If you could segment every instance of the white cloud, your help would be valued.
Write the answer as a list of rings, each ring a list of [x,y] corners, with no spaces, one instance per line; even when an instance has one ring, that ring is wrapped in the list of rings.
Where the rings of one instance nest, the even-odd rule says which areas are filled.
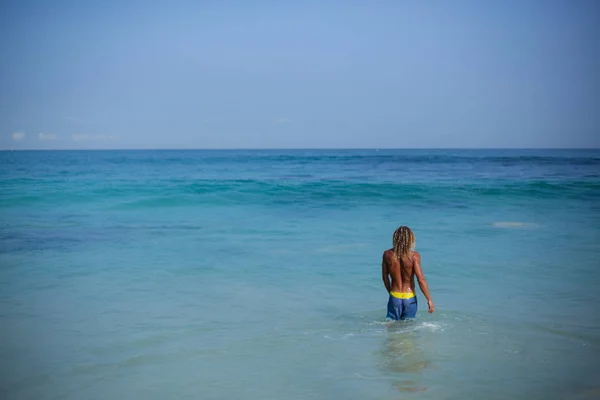
[[[13,140],[15,141],[19,141],[23,140],[26,136],[25,133],[21,132],[14,132],[12,135]]]
[[[281,117],[272,121],[274,125],[275,124],[285,124],[290,122],[291,121],[287,118],[285,117]]]
[[[50,133],[40,132],[38,135],[39,140],[46,141],[50,141],[58,139],[58,137],[56,134]]]

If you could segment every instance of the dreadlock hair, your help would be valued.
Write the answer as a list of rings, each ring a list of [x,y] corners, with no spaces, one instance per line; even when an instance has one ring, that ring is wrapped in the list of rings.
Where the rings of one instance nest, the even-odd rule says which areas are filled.
[[[410,261],[411,258],[411,250],[415,243],[415,238],[414,234],[408,226],[401,226],[393,233],[393,251],[395,256],[400,260],[403,256],[407,256]]]

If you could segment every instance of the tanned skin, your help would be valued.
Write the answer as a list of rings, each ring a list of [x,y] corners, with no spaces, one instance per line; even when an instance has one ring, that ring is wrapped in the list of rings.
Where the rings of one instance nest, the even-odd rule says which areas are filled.
[[[421,267],[421,260],[420,255],[417,251],[412,252],[411,256],[412,260],[405,256],[398,260],[392,249],[384,251],[382,263],[382,278],[387,291],[410,293],[409,292],[415,293],[415,285],[414,278],[416,277],[420,288],[428,303],[429,313],[434,313],[434,305],[429,292],[426,280]]]

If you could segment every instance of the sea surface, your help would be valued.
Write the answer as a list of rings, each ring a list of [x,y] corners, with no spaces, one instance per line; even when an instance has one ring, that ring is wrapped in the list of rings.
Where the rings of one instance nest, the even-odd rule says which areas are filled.
[[[0,151],[0,399],[569,399],[600,399],[600,150],[257,150],[247,151]],[[425,298],[418,292],[419,310],[416,321],[386,323],[387,294],[381,279],[381,257],[399,224],[413,228],[436,311],[428,315]]]

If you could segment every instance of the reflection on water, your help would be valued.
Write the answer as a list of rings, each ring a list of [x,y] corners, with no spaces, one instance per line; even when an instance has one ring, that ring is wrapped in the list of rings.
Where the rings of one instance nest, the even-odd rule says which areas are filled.
[[[399,390],[405,392],[419,392],[428,389],[422,385],[422,374],[425,369],[430,363],[424,350],[419,341],[419,330],[415,329],[417,322],[413,321],[401,321],[387,325],[387,330],[380,354],[381,365],[385,375],[391,378],[394,386]]]

